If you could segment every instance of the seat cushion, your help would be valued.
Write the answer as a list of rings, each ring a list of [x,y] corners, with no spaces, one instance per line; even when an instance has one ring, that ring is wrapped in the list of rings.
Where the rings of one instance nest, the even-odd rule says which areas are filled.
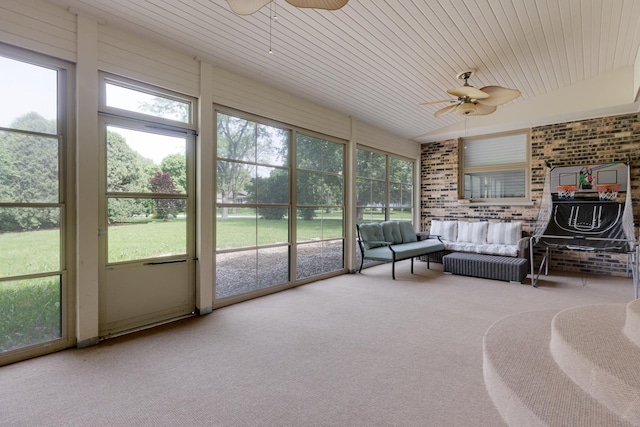
[[[405,243],[398,245],[392,245],[391,248],[396,254],[396,259],[400,260],[436,252],[442,251],[445,249],[444,244],[437,239],[429,239],[420,241]]]

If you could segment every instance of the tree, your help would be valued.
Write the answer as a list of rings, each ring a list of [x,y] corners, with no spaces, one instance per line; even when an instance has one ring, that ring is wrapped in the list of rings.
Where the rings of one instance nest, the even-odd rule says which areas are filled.
[[[138,105],[141,111],[149,112],[152,116],[179,121],[185,123],[189,123],[189,105],[187,102],[174,100],[168,98],[158,97],[157,96],[152,98],[152,100],[148,102],[143,102]]]
[[[127,145],[125,138],[117,132],[107,131],[107,191],[114,193],[141,193],[150,191],[149,177],[159,169],[152,161],[141,156]],[[109,198],[108,213],[108,223],[123,222],[135,215],[147,215],[152,213],[153,207],[147,200],[119,198]]]
[[[34,132],[53,135],[51,137],[13,132],[0,132],[0,200],[12,203],[59,203],[59,148],[55,121],[45,119],[37,113],[32,112],[23,115],[14,120],[8,127],[18,129],[27,129]],[[0,209],[0,231],[24,231],[58,227],[60,218],[59,208],[17,208]]]
[[[178,193],[175,188],[170,173],[158,171],[154,175],[153,177],[149,179],[151,191],[155,193],[166,194],[174,194]],[[180,201],[182,200],[174,199],[156,198],[155,201],[156,214],[159,218],[168,219],[170,215],[175,215],[180,208],[182,208]]]
[[[296,184],[298,203],[298,213],[304,220],[312,220],[316,215],[316,208],[324,205],[326,213],[330,212],[330,207],[335,204],[342,205],[344,182],[342,174],[344,158],[344,145],[302,134],[297,135],[297,165],[298,171]]]
[[[289,175],[287,169],[273,168],[268,177],[258,177],[251,182],[247,187],[249,191],[248,202],[253,203],[262,203],[266,202],[276,204],[289,204]],[[271,220],[282,220],[288,212],[288,207],[259,207],[257,212],[260,217]]]
[[[412,205],[413,189],[413,162],[392,157],[389,157],[389,178],[390,208],[394,210],[410,210]]]
[[[165,157],[161,162],[160,167],[161,171],[169,173],[176,191],[179,193],[186,194],[187,181],[186,158],[184,154],[172,154]]]
[[[371,206],[375,206],[386,205],[386,156],[368,150],[358,149],[357,153],[356,204],[356,215],[357,221],[362,221],[366,207]]]
[[[218,114],[217,123],[218,132],[217,149],[217,191],[220,195],[223,203],[228,203],[233,201],[238,192],[243,190],[253,176],[249,172],[250,166],[239,161],[248,161],[255,162],[255,157],[258,132],[258,123],[223,114]],[[225,207],[222,214],[222,218],[226,218],[229,210]]]

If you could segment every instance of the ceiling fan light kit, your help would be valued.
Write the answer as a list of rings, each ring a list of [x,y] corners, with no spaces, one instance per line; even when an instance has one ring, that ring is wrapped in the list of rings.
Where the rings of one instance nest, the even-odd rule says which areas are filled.
[[[476,105],[471,102],[463,102],[456,107],[456,113],[460,115],[467,115],[475,113],[476,109]]]
[[[430,105],[440,103],[446,103],[453,104],[438,110],[434,114],[435,117],[440,117],[446,114],[453,112],[460,115],[487,115],[496,111],[497,107],[517,98],[521,95],[520,91],[516,89],[505,88],[500,86],[488,86],[478,89],[468,84],[468,80],[475,72],[475,70],[467,70],[459,73],[456,77],[464,81],[464,85],[460,87],[452,89],[445,91],[458,99],[451,99],[427,102],[420,105]]]

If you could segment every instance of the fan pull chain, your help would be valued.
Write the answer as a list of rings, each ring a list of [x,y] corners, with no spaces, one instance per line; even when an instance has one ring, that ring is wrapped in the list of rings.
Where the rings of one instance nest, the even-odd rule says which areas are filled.
[[[270,9],[269,18],[269,49],[268,53],[273,55],[272,44],[272,22],[274,21],[273,17],[273,13],[272,9],[273,1],[269,3],[269,11]]]

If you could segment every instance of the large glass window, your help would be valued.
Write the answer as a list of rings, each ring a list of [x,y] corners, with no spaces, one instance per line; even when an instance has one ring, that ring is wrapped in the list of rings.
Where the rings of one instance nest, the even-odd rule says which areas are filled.
[[[287,287],[296,281],[329,274],[344,269],[344,170],[345,144],[305,132],[284,124],[241,117],[218,111],[217,115],[216,246],[216,300],[234,297],[274,287]]]
[[[414,162],[409,160],[370,150],[358,148],[356,163],[356,198],[357,202],[356,211],[356,219],[358,223],[389,220],[412,221],[413,217],[413,202]],[[358,266],[362,257],[360,251],[356,250]]]
[[[124,79],[120,78],[112,81],[106,78],[104,87],[105,93],[105,106],[111,108],[121,109],[129,112],[152,117],[174,121],[185,124],[193,123],[191,103],[186,100],[178,98],[173,98],[168,95],[161,95],[156,92],[152,92],[145,88],[127,84]]]
[[[64,65],[51,63],[38,57],[5,54],[0,52],[0,164],[0,353],[49,342],[62,338],[66,335],[63,328],[66,311],[66,284],[63,227],[65,220],[64,175],[61,171],[62,158],[66,144],[64,120],[67,112],[59,94],[65,92],[67,73]]]
[[[296,231],[297,241],[296,278],[301,279],[343,269],[344,264],[344,233],[343,229],[344,219],[344,178],[343,174],[344,162],[344,144],[339,143],[304,134],[298,132],[296,148],[297,168],[296,191],[298,213]]]
[[[370,221],[399,220],[411,221],[413,213],[413,197],[414,163],[412,161],[377,152],[359,148],[357,152],[356,173],[357,222]]]
[[[529,157],[528,152],[528,135],[525,131],[517,133],[462,140],[461,156],[462,184],[459,197],[464,199],[486,201],[526,201],[528,196]]]
[[[290,130],[268,125],[218,112],[217,117],[217,160],[216,263],[216,299],[234,296],[289,282],[290,220],[290,179],[289,162]]]

